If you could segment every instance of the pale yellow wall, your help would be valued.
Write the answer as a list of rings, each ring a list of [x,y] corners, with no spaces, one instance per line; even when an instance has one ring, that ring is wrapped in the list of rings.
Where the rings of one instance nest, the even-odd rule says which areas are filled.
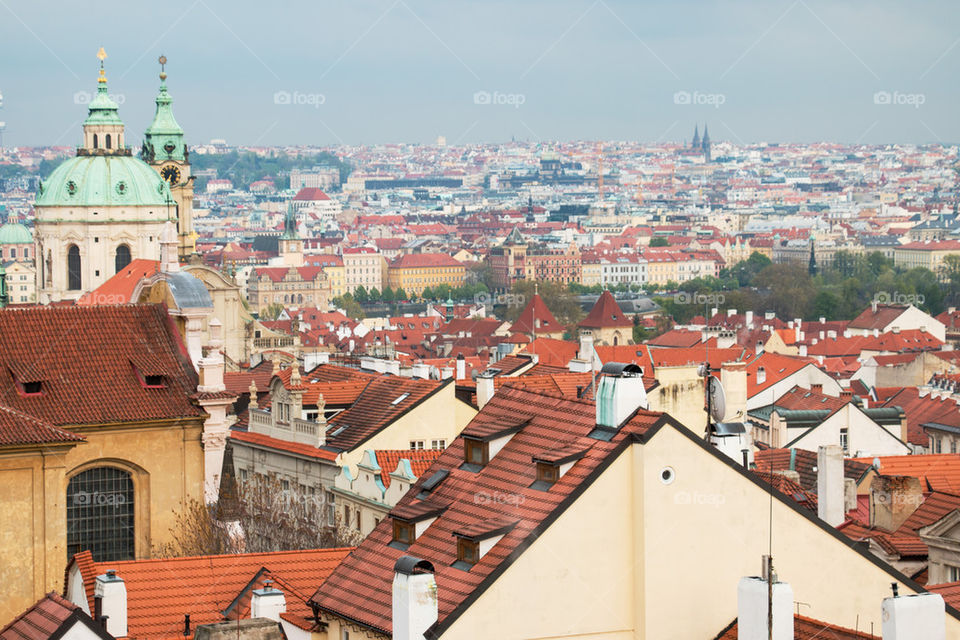
[[[471,640],[481,637],[504,640],[518,638],[574,638],[633,639],[640,610],[635,608],[635,569],[638,565],[633,543],[636,523],[629,506],[635,498],[631,478],[632,459],[622,454],[498,579],[444,634],[443,638]],[[715,634],[685,637],[709,638]]]
[[[702,433],[706,427],[705,394],[704,380],[697,375],[697,366],[679,366],[677,367],[657,367],[655,374],[660,385],[647,393],[650,410],[668,413],[676,418],[682,423],[690,426],[697,433]]]
[[[432,439],[445,439],[448,446],[477,413],[475,409],[454,397],[454,384],[450,383],[386,428],[353,450],[341,453],[337,461],[340,466],[354,466],[362,459],[364,450],[409,450],[411,440],[423,440],[428,448]]]

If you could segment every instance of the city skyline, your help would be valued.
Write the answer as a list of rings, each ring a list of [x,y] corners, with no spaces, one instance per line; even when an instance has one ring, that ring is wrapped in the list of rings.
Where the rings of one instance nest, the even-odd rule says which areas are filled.
[[[430,143],[443,135],[449,144],[601,139],[651,142],[688,140],[694,123],[708,122],[715,142],[953,143],[960,135],[949,106],[957,99],[951,80],[960,65],[960,42],[948,28],[957,9],[943,2],[919,8],[890,3],[871,5],[869,23],[856,6],[797,1],[774,4],[741,2],[721,8],[681,3],[665,7],[597,0],[590,2],[449,5],[401,0],[345,6],[275,6],[269,14],[200,0],[165,4],[162,10],[107,3],[96,8],[66,7],[55,22],[41,8],[14,2],[1,5],[0,52],[11,63],[0,78],[5,146],[75,145],[86,108],[83,100],[95,91],[98,47],[107,49],[107,78],[135,146],[153,114],[160,54],[167,56],[168,85],[190,144],[221,138],[235,145],[358,145],[384,143]]]

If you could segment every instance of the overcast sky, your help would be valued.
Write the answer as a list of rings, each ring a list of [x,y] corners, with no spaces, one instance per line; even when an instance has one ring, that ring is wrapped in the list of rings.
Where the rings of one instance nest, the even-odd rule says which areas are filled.
[[[827,0],[631,1],[609,0],[350,0],[335,2],[168,0],[161,2],[0,0],[0,90],[5,98],[0,118],[7,122],[4,145],[77,144],[85,111],[83,99],[96,89],[97,48],[106,47],[109,88],[120,104],[130,143],[137,144],[153,113],[159,54],[166,54],[176,116],[193,144],[220,137],[234,144],[371,144],[393,142],[429,143],[444,134],[449,144],[511,140],[681,140],[691,138],[694,122],[708,122],[714,141],[952,142],[959,141],[960,4],[954,0],[911,2]]]

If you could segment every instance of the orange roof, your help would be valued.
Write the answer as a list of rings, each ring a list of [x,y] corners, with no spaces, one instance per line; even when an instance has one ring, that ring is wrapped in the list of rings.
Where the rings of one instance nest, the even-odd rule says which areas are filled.
[[[540,333],[546,334],[563,332],[564,328],[555,318],[539,294],[535,294],[509,329],[511,333],[516,332],[533,335]]]
[[[228,436],[232,439],[277,450],[323,460],[334,461],[337,456],[336,452],[301,443],[283,440],[259,433],[247,431],[232,430]]]
[[[305,602],[316,588],[353,549],[339,548],[263,553],[239,554],[92,563],[89,550],[77,554],[72,561],[79,565],[87,593],[91,596],[96,576],[113,568],[124,581],[127,590],[128,612],[128,636],[140,640],[165,638],[183,640],[184,614],[191,615],[191,627],[249,616],[249,602],[251,589],[262,588],[265,579],[274,579],[274,587],[285,592],[287,611],[283,618],[300,625],[312,614]],[[93,610],[92,596],[88,605]]]
[[[579,323],[579,327],[592,328],[632,328],[633,324],[629,317],[624,314],[609,290],[604,290],[586,317]]]
[[[566,368],[570,360],[576,358],[580,347],[576,342],[544,337],[538,337],[521,350],[521,353],[538,355],[538,363]]]
[[[953,454],[928,454],[922,455],[887,456],[877,458],[880,462],[879,473],[883,475],[894,475],[909,476],[919,478],[925,485],[924,490],[940,491],[955,494],[960,494],[960,456]],[[869,464],[874,462],[875,458],[866,457],[855,460]]]
[[[77,300],[76,305],[113,304],[124,304],[130,302],[132,294],[142,279],[158,271],[160,262],[155,260],[133,259],[129,264],[103,283],[100,287],[90,292],[86,293]]]
[[[443,452],[443,449],[425,449],[421,450],[375,450],[377,463],[381,469],[381,477],[385,488],[390,486],[391,479],[390,474],[397,470],[400,460],[405,459],[409,461],[414,476],[418,478],[430,467]]]

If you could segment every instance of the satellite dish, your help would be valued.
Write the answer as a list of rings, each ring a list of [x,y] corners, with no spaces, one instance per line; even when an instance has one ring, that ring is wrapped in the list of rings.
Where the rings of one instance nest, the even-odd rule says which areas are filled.
[[[708,389],[710,404],[710,415],[714,421],[718,422],[722,421],[726,413],[726,401],[724,389],[719,379],[711,377],[709,381],[709,389]]]

